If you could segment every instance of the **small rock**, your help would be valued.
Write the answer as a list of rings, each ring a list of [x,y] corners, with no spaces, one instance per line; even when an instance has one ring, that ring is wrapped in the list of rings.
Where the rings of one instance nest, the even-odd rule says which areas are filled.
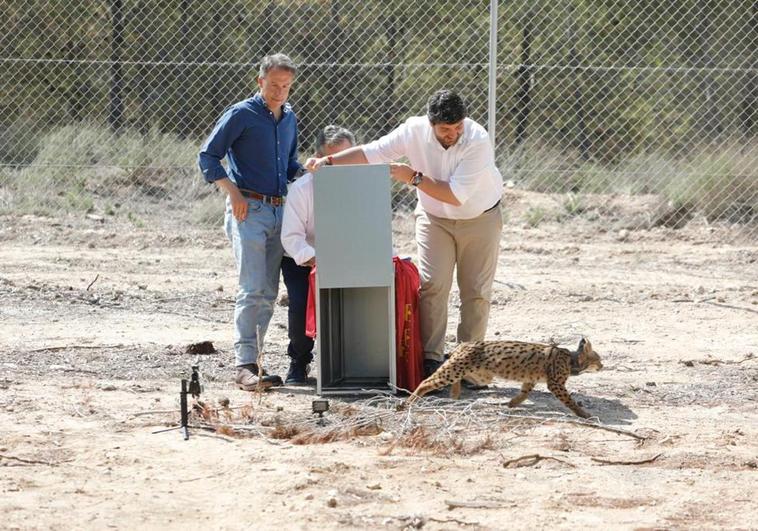
[[[103,391],[114,391],[117,389],[115,385],[111,384],[99,384],[97,388]]]
[[[333,497],[329,497],[327,501],[327,506],[331,508],[333,508],[337,507],[337,499]]]
[[[652,387],[656,386],[656,383],[651,381],[652,382],[646,382],[646,386]]]
[[[620,229],[617,235],[618,240],[622,241],[626,240],[629,236],[629,230],[625,229]]]
[[[313,500],[314,497],[312,493],[309,493],[305,495],[305,500]]]
[[[370,483],[372,484],[368,484],[367,487],[370,490],[381,490],[382,488],[380,484],[378,483]]]
[[[230,399],[227,397],[219,397],[218,400],[219,405],[224,408],[229,407],[230,403]]]

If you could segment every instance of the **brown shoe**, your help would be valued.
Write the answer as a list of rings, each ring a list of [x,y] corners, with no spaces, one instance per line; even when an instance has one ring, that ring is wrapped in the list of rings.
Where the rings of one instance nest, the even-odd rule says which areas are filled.
[[[249,364],[237,367],[235,382],[240,389],[247,391],[255,391],[259,389],[259,385],[258,368],[257,364]],[[268,375],[264,369],[263,376],[260,380],[260,388],[264,390],[274,386],[281,386],[282,382],[281,377],[274,375]]]

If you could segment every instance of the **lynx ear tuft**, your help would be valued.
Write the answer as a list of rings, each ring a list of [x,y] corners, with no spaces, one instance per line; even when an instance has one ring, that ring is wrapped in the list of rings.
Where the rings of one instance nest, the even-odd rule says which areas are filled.
[[[579,343],[578,348],[579,351],[581,351],[584,349],[585,345],[587,342],[586,338],[583,336],[582,336]]]

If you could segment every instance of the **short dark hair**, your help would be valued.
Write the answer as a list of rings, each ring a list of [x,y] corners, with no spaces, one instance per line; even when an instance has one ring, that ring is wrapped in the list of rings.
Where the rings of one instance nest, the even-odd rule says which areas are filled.
[[[317,132],[315,144],[317,152],[322,153],[324,147],[336,145],[345,140],[349,141],[352,145],[356,145],[356,139],[353,133],[347,129],[336,125],[328,125]]]
[[[443,89],[435,92],[429,99],[427,105],[427,115],[432,125],[443,123],[448,124],[457,123],[467,117],[468,113],[466,104],[462,97],[455,92],[447,89]]]
[[[260,62],[259,75],[260,78],[264,78],[268,72],[275,69],[279,69],[287,71],[294,75],[296,73],[297,67],[290,57],[281,53],[269,55],[263,57]]]

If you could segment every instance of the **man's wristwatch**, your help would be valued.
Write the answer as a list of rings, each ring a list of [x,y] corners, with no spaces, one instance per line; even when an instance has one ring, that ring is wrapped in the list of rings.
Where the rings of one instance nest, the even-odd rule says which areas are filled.
[[[410,186],[418,187],[419,185],[422,181],[423,175],[421,171],[415,171],[412,177],[409,182]]]

